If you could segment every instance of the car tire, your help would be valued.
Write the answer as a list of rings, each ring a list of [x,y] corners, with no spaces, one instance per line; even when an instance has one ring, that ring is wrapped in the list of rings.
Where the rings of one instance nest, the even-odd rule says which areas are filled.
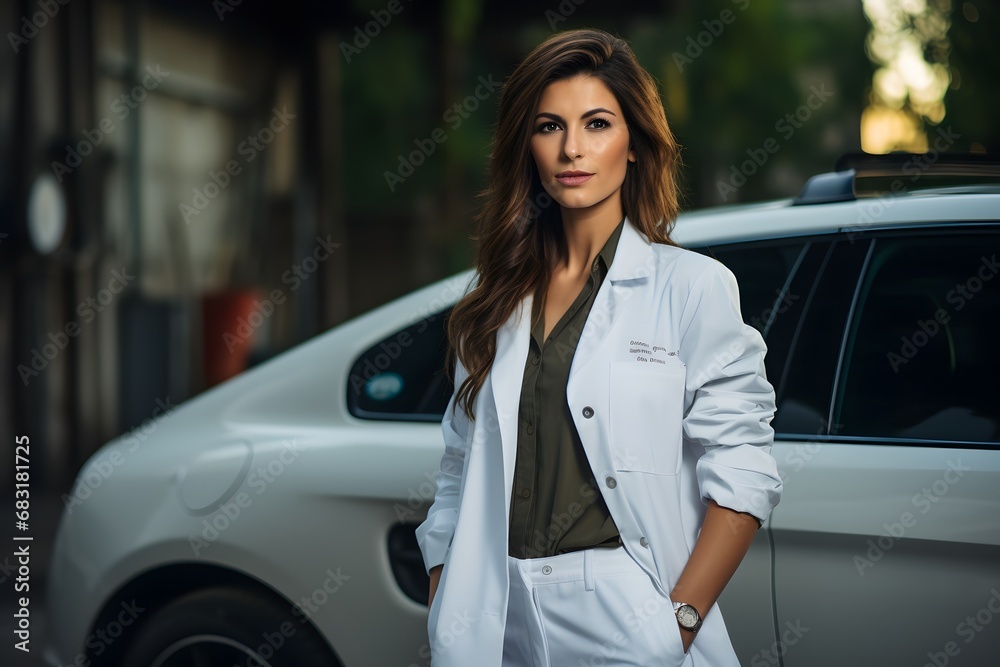
[[[125,667],[235,667],[340,667],[338,662],[323,639],[303,615],[293,613],[291,604],[281,604],[259,594],[236,587],[218,587],[191,592],[169,602],[142,622],[131,640],[121,663]]]

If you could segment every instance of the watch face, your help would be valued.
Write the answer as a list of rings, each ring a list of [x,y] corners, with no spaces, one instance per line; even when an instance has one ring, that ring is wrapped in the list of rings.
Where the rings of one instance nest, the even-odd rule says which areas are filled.
[[[700,619],[697,611],[690,605],[685,604],[678,607],[676,614],[681,625],[687,629],[691,629],[695,627]]]

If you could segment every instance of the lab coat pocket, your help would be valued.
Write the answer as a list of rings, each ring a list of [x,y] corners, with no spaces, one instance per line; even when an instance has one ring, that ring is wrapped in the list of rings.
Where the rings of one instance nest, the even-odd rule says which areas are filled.
[[[670,653],[671,665],[678,667],[689,664],[690,648],[685,652],[680,628],[673,610],[673,603],[668,596],[665,603],[669,613],[664,614],[662,619],[665,625],[663,637],[667,644],[667,649]]]
[[[678,361],[672,360],[666,365],[629,361],[612,363],[610,374],[610,429],[611,447],[616,469],[637,471],[666,475],[678,475],[681,464],[682,442],[682,423],[686,367]]]

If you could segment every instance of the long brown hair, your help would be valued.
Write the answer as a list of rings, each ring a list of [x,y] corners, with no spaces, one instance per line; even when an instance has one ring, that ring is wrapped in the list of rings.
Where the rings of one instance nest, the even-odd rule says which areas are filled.
[[[487,187],[477,196],[485,201],[475,219],[478,223],[476,286],[458,301],[447,320],[448,351],[447,373],[456,352],[468,375],[455,397],[470,420],[475,418],[472,405],[489,372],[496,353],[496,334],[527,294],[544,294],[553,262],[566,253],[560,209],[543,188],[530,149],[533,121],[545,85],[582,73],[598,78],[612,91],[622,109],[637,161],[629,162],[621,191],[623,208],[631,223],[652,242],[677,246],[670,237],[679,208],[677,180],[680,149],[668,125],[655,79],[641,66],[625,40],[598,29],[578,29],[554,34],[534,49],[502,84],[495,135],[490,145]]]

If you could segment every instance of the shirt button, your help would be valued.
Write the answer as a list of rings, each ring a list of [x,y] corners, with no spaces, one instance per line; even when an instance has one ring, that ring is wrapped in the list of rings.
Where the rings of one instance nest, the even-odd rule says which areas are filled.
[[[524,489],[523,489],[521,493],[522,497],[527,498],[530,496],[530,490],[526,488]]]
[[[526,429],[526,431],[529,435],[532,434],[533,434],[534,430],[532,425],[529,424]]]
[[[610,476],[606,478],[606,485],[610,488],[615,488],[617,484],[617,482],[615,478],[611,476]]]
[[[547,565],[546,565],[542,567],[542,573],[546,575],[551,574],[552,570],[551,566]]]
[[[640,538],[640,545],[648,548],[648,540],[644,536]]]
[[[531,358],[531,364],[534,365],[538,365],[539,363],[539,357],[535,355],[534,354]]]
[[[594,415],[594,410],[589,406],[585,406],[582,411],[582,413],[584,417],[589,419],[590,418]]]

